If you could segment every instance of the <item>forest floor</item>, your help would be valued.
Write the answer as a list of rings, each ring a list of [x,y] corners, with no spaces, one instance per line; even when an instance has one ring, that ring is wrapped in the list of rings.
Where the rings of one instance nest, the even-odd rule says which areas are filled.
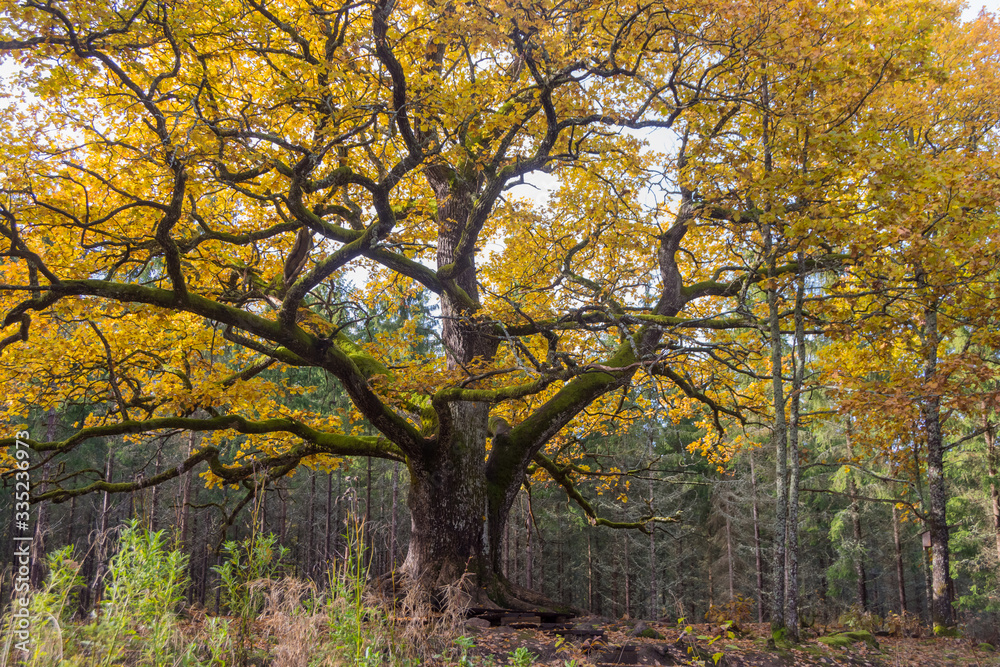
[[[716,625],[702,624],[680,627],[671,624],[651,623],[608,622],[603,618],[576,619],[576,627],[587,627],[604,630],[603,641],[563,639],[548,632],[535,629],[500,626],[490,628],[470,626],[468,630],[475,632],[476,646],[471,653],[493,664],[506,664],[517,649],[524,648],[537,658],[534,664],[564,667],[571,665],[718,665],[722,667],[753,667],[832,666],[841,665],[881,667],[981,667],[1000,664],[1000,654],[987,645],[979,645],[969,639],[933,637],[911,638],[879,636],[853,642],[843,647],[832,647],[821,641],[817,632],[811,632],[799,645],[769,646],[770,630],[766,625],[745,625],[731,637]],[[846,630],[842,628],[831,628],[823,636],[830,637]],[[637,629],[658,635],[650,637],[637,636]]]

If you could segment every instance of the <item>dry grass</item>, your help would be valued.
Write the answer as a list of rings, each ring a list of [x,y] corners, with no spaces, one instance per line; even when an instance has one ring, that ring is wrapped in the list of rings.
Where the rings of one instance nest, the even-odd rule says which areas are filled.
[[[260,626],[265,630],[273,644],[273,666],[278,667],[307,667],[310,663],[310,651],[319,644],[324,618],[321,607],[322,599],[312,582],[287,577],[279,580],[269,580],[266,589],[266,606],[261,618]]]

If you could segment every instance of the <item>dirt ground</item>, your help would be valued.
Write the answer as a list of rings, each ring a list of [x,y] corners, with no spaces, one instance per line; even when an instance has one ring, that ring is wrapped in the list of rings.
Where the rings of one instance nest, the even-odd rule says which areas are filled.
[[[871,642],[859,641],[842,648],[834,648],[818,640],[815,631],[796,646],[769,646],[770,632],[766,626],[745,625],[732,638],[718,627],[707,624],[679,627],[674,624],[614,622],[596,618],[575,619],[575,628],[604,630],[604,637],[560,636],[551,631],[504,626],[494,627],[472,624],[466,630],[477,639],[473,654],[500,665],[511,663],[510,654],[522,647],[535,655],[535,663],[560,667],[592,665],[717,665],[721,667],[788,667],[802,665],[842,665],[884,667],[982,667],[1000,664],[1000,653],[967,639],[955,638],[902,638],[876,635]],[[661,638],[637,636],[645,628],[647,636],[655,632]],[[844,629],[826,629],[829,635]]]

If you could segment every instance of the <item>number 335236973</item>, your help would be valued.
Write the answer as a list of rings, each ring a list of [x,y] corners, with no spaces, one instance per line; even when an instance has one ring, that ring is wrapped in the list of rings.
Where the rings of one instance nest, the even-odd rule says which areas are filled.
[[[18,470],[15,474],[15,521],[27,521],[29,517],[29,496],[30,486],[28,469],[29,465],[29,452],[27,443],[20,438],[28,438],[30,434],[26,431],[16,432],[16,449],[13,457],[17,460]]]

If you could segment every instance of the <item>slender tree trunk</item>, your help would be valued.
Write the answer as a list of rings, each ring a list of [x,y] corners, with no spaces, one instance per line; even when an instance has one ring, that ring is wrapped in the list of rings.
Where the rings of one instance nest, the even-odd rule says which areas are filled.
[[[527,589],[531,589],[533,585],[533,559],[532,532],[530,506],[529,504],[529,510],[525,512],[525,528],[526,542],[525,565],[525,580]]]
[[[787,429],[782,368],[782,347],[778,291],[774,284],[776,270],[771,228],[767,228],[764,235],[768,264],[769,284],[767,294],[773,402],[774,414],[772,439],[776,453],[776,511],[774,527],[774,539],[771,628],[775,630],[785,627],[786,536],[788,521],[788,510]]]
[[[931,548],[923,548],[923,555],[922,562],[924,577],[924,593],[926,614],[926,618],[933,629],[933,589],[931,569],[932,565]]]
[[[48,535],[48,502],[39,502],[36,513],[33,538],[31,544],[29,581],[32,588],[36,589],[40,587],[43,581],[45,574],[46,539]],[[50,442],[55,440],[56,410],[50,407],[47,414],[46,440]],[[36,494],[45,491],[45,481],[48,477],[49,467],[47,463],[42,466],[41,473],[41,480],[37,488]]]
[[[997,449],[995,435],[995,426],[987,419],[985,425],[985,435],[988,453],[988,473],[990,477],[990,503],[997,554],[1000,561],[1000,482],[998,482],[998,472],[1000,456]]]
[[[397,561],[397,536],[398,528],[397,524],[398,512],[399,468],[397,463],[393,463],[391,495],[391,511],[390,534],[390,570],[395,570]]]
[[[624,574],[625,596],[625,615],[631,618],[631,587],[630,564],[630,557],[629,534],[624,534]]]
[[[187,521],[182,537],[186,550],[191,553],[200,553],[201,569],[207,568],[208,548],[207,541],[209,532],[205,533],[206,537],[200,543],[198,538],[199,534],[199,513],[193,513]],[[183,506],[183,514],[189,513],[191,507],[197,503],[199,490],[197,486],[191,483],[192,472],[188,471],[185,483],[190,493],[187,503]],[[205,582],[201,581],[201,592],[197,596],[203,606],[205,602]],[[211,529],[211,516],[206,516],[201,522]],[[193,575],[195,566],[193,562],[190,567]],[[202,580],[208,575],[203,574]],[[197,592],[192,591],[192,596]]]
[[[848,480],[848,492],[851,504],[851,516],[853,532],[853,537],[859,551],[863,548],[863,538],[859,503],[855,484],[852,472]],[[856,577],[857,600],[863,609],[868,610],[868,595],[866,578],[866,570],[863,556],[859,553],[855,558],[854,562]]]
[[[279,538],[282,544],[286,543],[287,539],[287,493],[282,493],[282,489],[277,486],[275,488],[275,494],[278,498],[280,511],[279,514]]]
[[[206,543],[199,548],[200,554],[199,594],[198,598],[202,607],[206,604],[208,588],[207,590],[209,563],[209,545]],[[194,544],[198,543],[196,538],[197,532],[196,530],[192,532],[195,535]],[[211,521],[206,519],[205,523],[211,528]],[[197,521],[195,521],[195,529],[197,526]],[[210,534],[210,532],[206,532],[206,536]]]
[[[316,474],[315,470],[310,470],[310,487],[308,500],[306,526],[307,535],[306,539],[307,545],[307,552],[304,559],[304,567],[307,578],[311,579],[314,575],[315,563],[315,518]]]
[[[753,450],[749,454],[751,480],[752,502],[751,508],[753,525],[756,574],[756,590],[758,614],[758,623],[765,623],[764,584],[764,571],[761,546],[760,527],[758,512],[758,501]]]
[[[335,528],[333,536],[333,558],[341,553],[341,540],[342,536],[346,535],[347,523],[347,518],[345,517],[343,481],[343,474],[338,471],[337,480],[336,507],[336,517]],[[347,512],[351,511],[350,501],[347,505]]]
[[[710,610],[715,605],[714,575],[713,577],[714,567],[711,545],[709,543],[705,551],[705,559],[707,570],[708,592],[708,606]]]
[[[182,545],[189,546],[188,535],[188,529],[190,518],[190,513],[192,482],[193,471],[189,470],[183,474],[181,485],[181,492],[180,505],[178,515],[178,536]],[[186,456],[190,457],[194,451],[195,439],[195,431],[189,431],[187,441],[187,449]]]
[[[898,511],[894,503],[892,509],[892,516],[895,560],[897,577],[899,607],[902,613],[907,611],[903,557],[901,545]]]
[[[111,510],[110,494],[106,490],[103,494],[99,527],[94,579],[91,588],[91,600],[98,600],[101,594],[103,580],[107,565],[109,536],[109,526]],[[113,446],[109,446],[104,477],[106,481],[112,482],[114,469],[114,451]]]
[[[734,564],[733,544],[732,539],[731,521],[728,515],[725,520],[727,554],[728,574],[729,595],[730,601],[735,600],[735,587]]]
[[[149,529],[156,532],[157,526],[157,516],[158,494],[159,485],[154,485],[150,491]],[[155,461],[154,474],[159,475],[162,468],[162,446],[158,448]]]
[[[557,546],[557,576],[558,598],[560,602],[565,602],[566,598],[565,582],[564,541],[564,534],[562,530],[561,519],[557,514],[557,527],[558,535],[556,544]]]
[[[75,495],[70,501],[67,530],[66,544],[76,545],[76,512],[77,498]],[[3,599],[1,595],[0,599]]]
[[[946,511],[946,495],[944,465],[944,446],[940,420],[940,396],[930,393],[922,400],[921,415],[927,443],[927,476],[930,501],[930,525],[932,560],[931,574],[932,582],[932,618],[934,627],[954,627],[955,619],[949,592],[950,565],[949,540]],[[930,301],[924,312],[923,341],[924,347],[924,385],[932,388],[937,369],[937,350],[940,340],[937,322],[936,302]],[[918,276],[918,285],[925,287],[922,271]]]
[[[371,510],[372,506],[371,494],[372,488],[372,457],[366,458],[366,499],[364,520],[366,544],[364,548],[370,560],[373,551],[372,546],[372,541],[374,538],[374,532],[372,529],[372,514]]]
[[[588,528],[586,528],[587,542],[587,557],[588,579],[588,610],[592,612],[594,611],[594,574],[593,567],[592,544],[591,535],[592,531]]]
[[[850,500],[850,513],[852,525],[852,533],[857,552],[855,556],[854,563],[856,578],[856,590],[858,603],[864,610],[868,610],[867,572],[864,564],[863,545],[864,547],[859,503],[856,486],[854,469],[848,473],[847,484],[848,495]],[[848,416],[846,438],[849,455],[853,460],[853,437],[851,420]]]
[[[658,617],[657,592],[657,565],[655,535],[655,531],[650,530],[648,535],[649,549],[650,597],[649,618],[654,619]],[[654,508],[655,502],[653,479],[651,474],[648,483],[648,492],[650,513],[655,514]],[[648,459],[652,462],[654,453],[654,445],[652,433],[648,440]]]
[[[611,605],[611,612],[614,617],[620,617],[619,606],[621,597],[619,592],[620,572],[620,560],[616,551],[618,550],[612,550],[611,556],[612,578]]]
[[[536,525],[536,536],[538,540],[536,563],[536,572],[537,590],[542,596],[546,596],[546,556],[545,552],[546,542],[543,535],[542,530],[540,525]]]
[[[327,485],[326,511],[325,522],[325,545],[324,554],[327,568],[333,558],[333,544],[332,540],[333,530],[333,471],[328,472]]]
[[[798,568],[799,546],[798,517],[800,468],[799,463],[801,438],[801,399],[804,388],[806,356],[804,326],[805,262],[804,252],[799,251],[797,255],[798,273],[796,284],[794,312],[795,342],[793,381],[792,387],[789,441],[788,521],[786,533],[787,549],[785,625],[791,638],[795,641],[799,640],[798,595]]]

